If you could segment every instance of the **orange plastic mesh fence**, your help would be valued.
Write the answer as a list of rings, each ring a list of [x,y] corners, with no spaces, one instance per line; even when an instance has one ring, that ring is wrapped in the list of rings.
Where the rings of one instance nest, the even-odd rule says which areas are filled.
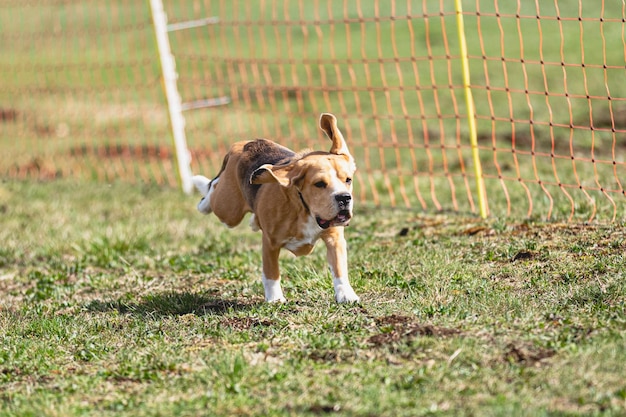
[[[230,142],[263,136],[297,149],[330,146],[317,127],[319,112],[335,112],[357,162],[356,195],[361,204],[476,213],[478,207],[467,125],[454,2],[442,0],[405,1],[325,0],[198,0],[181,2],[163,1],[170,24],[215,17],[211,24],[168,33],[177,66],[179,91],[184,102],[229,96],[230,104],[184,112],[193,173],[216,174]],[[626,142],[626,4],[622,1],[473,1],[462,2],[480,152],[490,214],[567,220],[623,221]],[[0,0],[0,79],[0,176],[23,178],[70,177],[178,184],[177,172],[150,11],[147,3],[134,1]]]

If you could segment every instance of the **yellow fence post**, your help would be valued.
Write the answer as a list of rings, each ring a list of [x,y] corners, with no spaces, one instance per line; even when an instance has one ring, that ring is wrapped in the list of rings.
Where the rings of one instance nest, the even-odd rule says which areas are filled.
[[[470,83],[470,73],[469,69],[467,48],[465,34],[461,0],[455,0],[456,17],[462,68],[463,84],[467,113],[467,117],[471,148],[478,196],[478,200],[480,215],[483,219],[487,217],[488,211],[486,193],[478,147],[474,103]]]

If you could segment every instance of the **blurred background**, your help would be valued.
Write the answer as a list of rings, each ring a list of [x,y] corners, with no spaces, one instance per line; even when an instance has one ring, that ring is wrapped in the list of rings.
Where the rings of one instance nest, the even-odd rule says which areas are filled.
[[[477,193],[468,127],[454,2],[441,0],[395,1],[163,0],[169,26],[168,37],[176,64],[192,173],[216,175],[224,153],[232,141],[265,137],[293,148],[327,149],[329,143],[316,126],[320,112],[334,112],[357,160],[356,192],[359,204],[478,214]],[[480,158],[490,215],[561,220],[609,222],[623,220],[626,142],[626,9],[624,1],[555,0],[551,1],[462,1]],[[88,183],[117,181],[180,187],[176,158],[150,4],[129,0],[0,0],[0,177],[32,181],[72,178]],[[206,99],[217,99],[216,106],[205,107]]]

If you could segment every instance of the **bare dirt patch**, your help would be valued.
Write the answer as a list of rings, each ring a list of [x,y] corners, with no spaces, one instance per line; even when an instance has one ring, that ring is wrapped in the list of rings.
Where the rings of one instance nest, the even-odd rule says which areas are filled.
[[[251,317],[233,317],[231,318],[227,317],[221,320],[221,325],[227,327],[240,331],[248,330],[254,328],[268,327],[273,325],[275,323],[270,320],[261,320],[257,318]]]
[[[69,156],[74,158],[79,157],[95,157],[109,159],[130,159],[137,160],[160,159],[169,159],[173,158],[173,152],[168,146],[152,145],[109,144],[99,145],[82,145],[73,147],[69,151]]]
[[[16,109],[10,108],[0,108],[0,122],[5,123],[11,122],[15,122],[18,116],[18,112]]]
[[[513,362],[528,365],[535,365],[546,359],[550,358],[556,355],[556,351],[552,349],[543,348],[517,343],[509,343],[506,348],[504,355],[504,359],[509,362]]]
[[[399,341],[408,340],[418,336],[437,337],[448,337],[463,334],[459,329],[441,327],[428,324],[416,323],[412,317],[398,315],[393,315],[381,317],[375,319],[378,328],[380,333],[371,336],[368,340],[371,345],[376,346],[383,346],[399,342]]]

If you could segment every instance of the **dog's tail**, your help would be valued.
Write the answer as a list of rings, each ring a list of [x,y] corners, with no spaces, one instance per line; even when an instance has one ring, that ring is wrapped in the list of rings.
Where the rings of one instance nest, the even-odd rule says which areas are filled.
[[[197,206],[198,211],[204,214],[208,214],[211,213],[210,200],[210,193],[212,184],[211,180],[201,175],[196,175],[192,177],[192,181],[197,190],[201,193],[202,197],[203,197]]]

